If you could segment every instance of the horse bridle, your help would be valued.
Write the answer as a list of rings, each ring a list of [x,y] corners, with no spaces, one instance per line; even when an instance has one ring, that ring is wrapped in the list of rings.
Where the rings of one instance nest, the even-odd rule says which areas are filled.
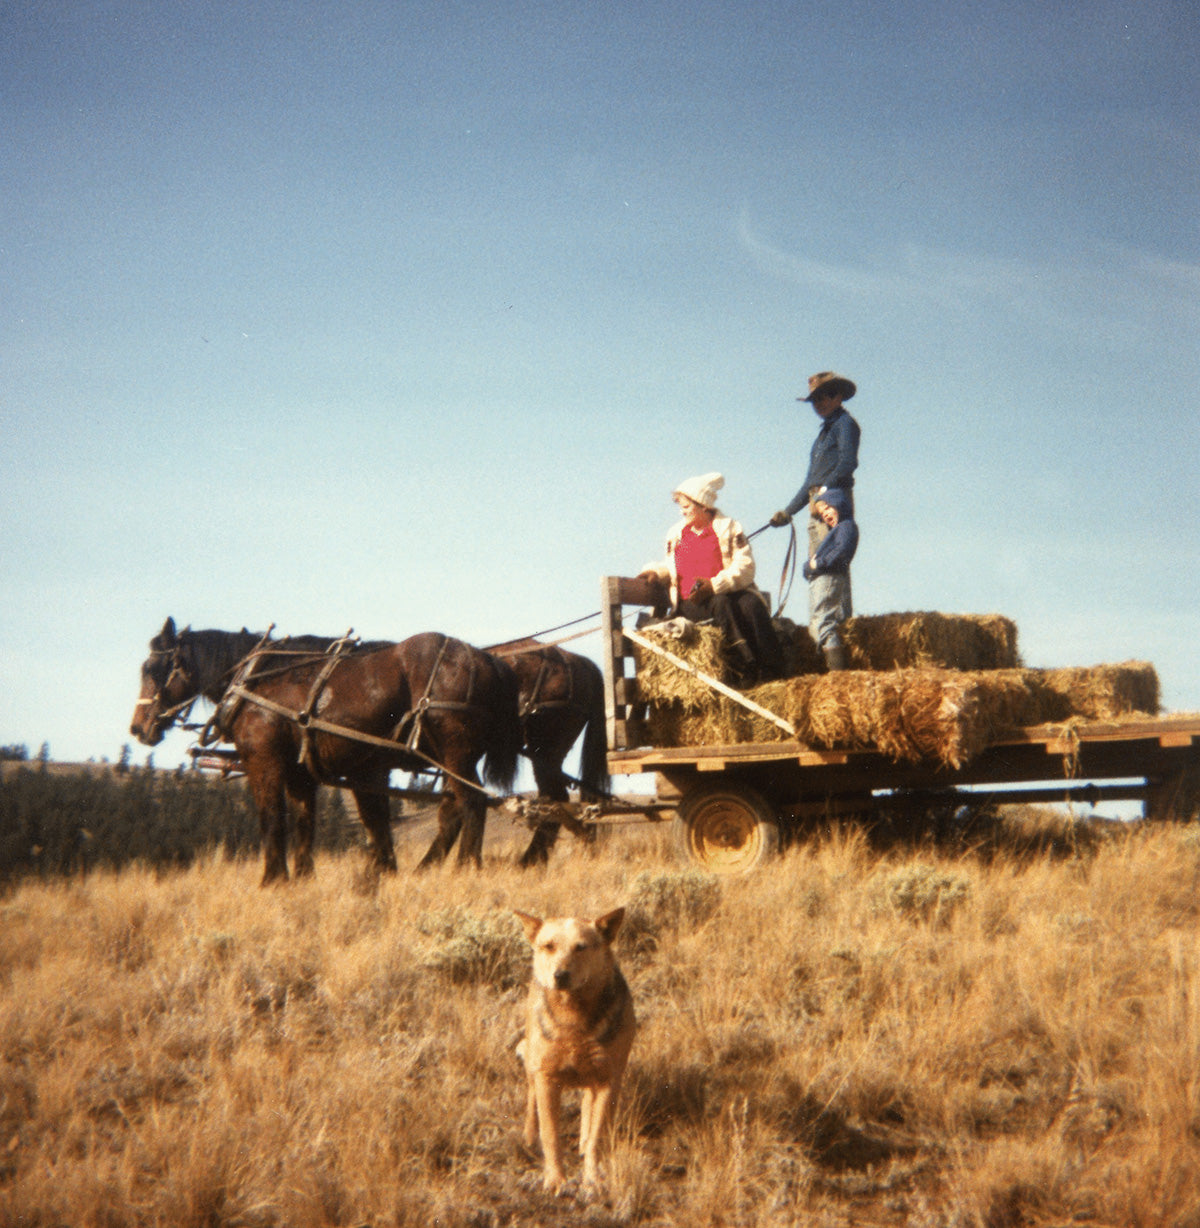
[[[169,657],[171,667],[164,682],[158,686],[153,696],[146,698],[139,698],[134,707],[139,708],[161,703],[164,695],[178,676],[186,681],[190,682],[190,677],[182,662],[182,644],[178,642],[170,649],[151,649],[149,661]],[[172,725],[181,717],[185,717],[198,698],[198,692],[187,699],[169,708],[160,708],[155,719],[155,726],[163,731]]]

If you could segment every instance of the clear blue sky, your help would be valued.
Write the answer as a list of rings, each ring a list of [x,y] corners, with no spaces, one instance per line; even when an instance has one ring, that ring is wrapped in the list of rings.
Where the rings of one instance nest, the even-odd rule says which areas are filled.
[[[857,611],[1002,612],[1016,619],[1029,665],[1153,660],[1170,710],[1200,710],[1197,510],[1200,277],[1200,19],[1191,0],[714,3],[180,2],[14,0],[0,8],[0,566],[0,743],[49,744],[55,759],[115,758],[125,741],[146,642],[170,614],[181,624],[398,638],[434,628],[487,644],[594,611],[602,574],[632,572],[660,553],[674,483],[693,473],[725,472],[724,510],[755,529],[801,482],[817,421],[796,399],[811,372],[832,367],[857,379],[863,440],[856,498],[862,538],[854,576]],[[776,590],[785,534],[774,529],[755,542],[763,584]],[[188,740],[176,733],[155,753],[158,764],[180,761]]]

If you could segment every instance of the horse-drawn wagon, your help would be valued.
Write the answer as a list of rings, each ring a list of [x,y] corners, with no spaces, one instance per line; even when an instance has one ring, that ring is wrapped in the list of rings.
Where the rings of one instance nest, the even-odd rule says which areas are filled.
[[[901,761],[873,746],[824,747],[791,737],[770,741],[730,741],[723,744],[657,745],[648,737],[647,694],[639,681],[634,647],[672,657],[626,622],[626,608],[651,605],[655,595],[641,578],[607,577],[602,584],[602,620],[609,771],[614,775],[654,773],[661,816],[674,817],[681,847],[691,859],[715,871],[747,871],[777,850],[783,838],[806,821],[885,810],[897,812],[980,802],[990,795],[1008,802],[1040,802],[1141,800],[1147,817],[1192,816],[1194,784],[1200,777],[1200,716],[1158,717],[1044,723],[1009,731],[954,768],[935,760]],[[709,678],[715,692],[729,694],[717,679]]]
[[[626,607],[652,607],[659,594],[642,578],[607,577],[601,584],[602,671],[589,659],[528,639],[482,650],[434,632],[376,644],[312,636],[274,641],[269,633],[176,630],[171,619],[151,641],[131,731],[151,746],[203,696],[216,706],[198,747],[202,763],[245,772],[262,822],[266,882],[288,877],[288,844],[297,874],[311,873],[315,790],[319,783],[351,789],[378,869],[395,870],[388,797],[398,791],[438,801],[438,833],[421,865],[441,860],[458,840],[460,859],[480,864],[486,809],[509,799],[519,752],[531,761],[537,786],[537,799],[515,799],[534,832],[521,864],[546,861],[561,824],[585,836],[598,826],[641,819],[672,822],[686,857],[716,872],[739,872],[754,868],[804,823],[834,817],[953,809],[987,800],[1047,802],[1141,800],[1148,816],[1195,818],[1200,786],[1200,716],[1157,717],[1157,688],[1117,719],[1012,720],[955,755],[905,754],[871,737],[801,737],[791,719],[770,707],[780,693],[746,695],[689,663],[626,619]],[[638,653],[697,676],[704,701],[751,717],[737,736],[662,737],[656,732],[654,695],[639,671]],[[610,776],[654,775],[654,797],[621,798],[608,790]],[[562,760],[582,733],[578,793],[572,798]],[[954,687],[951,674],[917,670],[930,683],[935,705]],[[424,781],[419,789],[393,790],[388,777],[396,768]],[[887,690],[886,674],[854,671],[876,691]],[[804,671],[784,687],[820,680]]]

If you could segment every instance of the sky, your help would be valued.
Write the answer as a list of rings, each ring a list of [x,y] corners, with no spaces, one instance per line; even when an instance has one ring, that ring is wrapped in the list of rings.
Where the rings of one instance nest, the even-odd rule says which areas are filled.
[[[1197,389],[1200,385],[1200,17],[1190,0],[944,0],[739,3],[272,0],[237,5],[211,0],[8,0],[0,23],[0,745],[47,746],[56,761],[120,757],[149,640],[169,615],[180,625],[397,639],[431,629],[488,645],[596,612],[602,575],[632,574],[661,554],[677,482],[715,469],[726,475],[721,508],[754,531],[800,487],[818,422],[800,397],[812,372],[835,369],[858,382],[856,612],[998,613],[1016,620],[1023,659],[1033,667],[1152,660],[1168,711],[1200,711]],[[778,594],[787,533],[773,528],[754,540],[761,586]],[[185,761],[189,737],[177,731],[153,752],[159,766]],[[798,580],[785,612],[804,621],[807,596]],[[595,635],[572,646],[599,658]]]

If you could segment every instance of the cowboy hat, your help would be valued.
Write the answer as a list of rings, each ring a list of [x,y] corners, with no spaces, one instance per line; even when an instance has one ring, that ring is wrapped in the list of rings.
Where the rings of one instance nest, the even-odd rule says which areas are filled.
[[[818,391],[827,388],[834,393],[841,392],[843,400],[848,400],[856,394],[856,386],[854,382],[847,378],[830,371],[823,371],[809,377],[808,382],[808,396],[796,398],[802,401],[811,402]]]

